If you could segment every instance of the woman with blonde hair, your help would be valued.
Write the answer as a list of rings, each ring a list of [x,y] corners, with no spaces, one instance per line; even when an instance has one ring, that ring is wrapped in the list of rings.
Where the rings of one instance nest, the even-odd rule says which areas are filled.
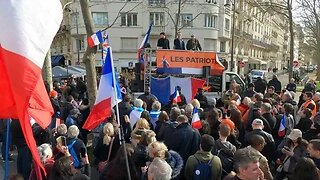
[[[95,157],[95,165],[99,165],[100,170],[104,164],[111,161],[115,156],[117,152],[120,147],[120,143],[119,136],[116,134],[114,126],[112,123],[108,122],[103,127],[102,131],[95,147],[93,153]]]
[[[141,138],[142,132],[143,134],[146,130],[150,130],[149,122],[145,119],[144,118],[140,118],[137,122],[133,131],[132,130],[131,138],[131,142],[134,146],[135,147],[136,147]]]
[[[169,164],[172,169],[171,179],[178,177],[183,167],[183,160],[181,156],[176,152],[172,150],[169,150],[163,142],[156,141],[148,145],[149,157],[152,159],[159,158],[164,160]]]

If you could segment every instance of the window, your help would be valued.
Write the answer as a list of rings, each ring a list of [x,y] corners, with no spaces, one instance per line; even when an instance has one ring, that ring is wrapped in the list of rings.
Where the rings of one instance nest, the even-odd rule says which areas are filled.
[[[108,25],[108,13],[106,12],[93,12],[92,15],[93,20],[95,25],[99,25],[101,26]]]
[[[225,30],[228,30],[229,32],[230,28],[230,19],[225,18]]]
[[[136,51],[138,43],[138,38],[130,38],[122,37],[121,40],[121,49],[129,50],[130,49],[135,49]]]
[[[210,3],[217,4],[216,0],[205,0],[205,2]]]
[[[78,51],[82,51],[85,50],[85,46],[84,39],[83,37],[75,37],[75,51],[80,50]]]
[[[164,12],[151,12],[150,15],[150,22],[153,22],[153,25],[156,26],[164,26]]]
[[[226,52],[226,42],[220,42],[220,52]]]
[[[121,13],[121,26],[137,26],[137,13]]]
[[[192,27],[192,22],[193,18],[192,14],[180,14],[179,23],[180,26],[187,27]]]
[[[211,27],[216,28],[217,26],[217,21],[218,17],[215,15],[209,14],[205,14],[205,23],[204,27]]]

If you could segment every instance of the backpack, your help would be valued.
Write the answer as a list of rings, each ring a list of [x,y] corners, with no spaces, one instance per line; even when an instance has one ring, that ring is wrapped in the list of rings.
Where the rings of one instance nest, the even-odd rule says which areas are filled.
[[[208,162],[206,163],[200,161],[195,157],[197,161],[197,163],[194,170],[193,176],[193,180],[206,180],[204,179],[208,180],[211,179],[212,175],[211,169],[212,171],[212,165],[211,163],[214,157]]]
[[[71,155],[73,159],[73,165],[76,169],[77,168],[80,166],[80,162],[73,146],[76,142],[76,140],[75,140],[69,145],[68,146],[69,152]]]
[[[234,154],[231,149],[230,149],[222,144],[220,141],[216,141],[217,155],[220,158],[222,167],[222,177],[226,176],[227,175],[232,171],[234,170],[233,165],[233,160]]]

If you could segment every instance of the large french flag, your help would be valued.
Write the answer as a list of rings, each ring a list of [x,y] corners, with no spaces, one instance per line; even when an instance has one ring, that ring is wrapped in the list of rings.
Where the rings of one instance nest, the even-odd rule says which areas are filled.
[[[285,136],[286,121],[286,117],[284,114],[281,119],[280,124],[278,131],[278,136],[281,137]]]
[[[99,31],[97,32],[89,37],[88,36],[87,42],[88,40],[88,44],[91,48],[102,43],[103,43],[103,36],[101,31]]]
[[[53,110],[41,76],[42,68],[45,56],[49,49],[53,39],[57,32],[62,21],[62,7],[59,0],[2,0],[0,3],[0,22],[1,26],[0,39],[0,85],[1,89],[0,98],[0,119],[7,118],[19,119],[26,142],[33,156],[36,166],[36,172],[40,172],[38,167],[43,167],[40,161],[32,131],[30,121],[32,117],[42,128],[46,128],[51,122],[51,117]]]
[[[192,128],[199,129],[203,128],[202,127],[201,121],[200,118],[197,107],[194,107],[192,118],[192,125],[191,123]]]
[[[91,130],[95,128],[96,127],[107,118],[111,116],[112,110],[113,107],[122,100],[120,88],[118,84],[116,74],[114,70],[112,53],[112,49],[109,45],[107,54],[103,68],[99,86],[99,89],[95,104],[92,109],[88,118],[83,126],[84,129]]]
[[[140,63],[143,63],[144,62],[144,58],[142,56],[141,58],[141,53],[145,47],[146,43],[148,43],[151,30],[152,26],[152,24],[150,24],[147,32],[144,38],[139,47],[138,52],[138,59]]]
[[[155,95],[162,104],[165,105],[169,104],[170,100],[170,95],[172,95],[175,91],[176,86],[180,86],[181,88],[181,92],[185,97],[187,102],[190,103],[193,99],[197,92],[197,89],[203,87],[205,81],[200,79],[190,77],[184,78],[173,77],[169,76],[171,77],[161,78],[151,78],[151,84],[150,89],[151,87],[151,93]]]

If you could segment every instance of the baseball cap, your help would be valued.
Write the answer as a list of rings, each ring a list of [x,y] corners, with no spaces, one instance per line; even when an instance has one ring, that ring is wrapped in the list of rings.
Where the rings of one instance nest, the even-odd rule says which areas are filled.
[[[297,140],[298,138],[302,138],[302,134],[301,130],[297,129],[293,129],[289,135],[287,137],[292,140]]]
[[[254,119],[254,122],[253,120],[252,125],[263,125],[263,121],[260,119]]]

